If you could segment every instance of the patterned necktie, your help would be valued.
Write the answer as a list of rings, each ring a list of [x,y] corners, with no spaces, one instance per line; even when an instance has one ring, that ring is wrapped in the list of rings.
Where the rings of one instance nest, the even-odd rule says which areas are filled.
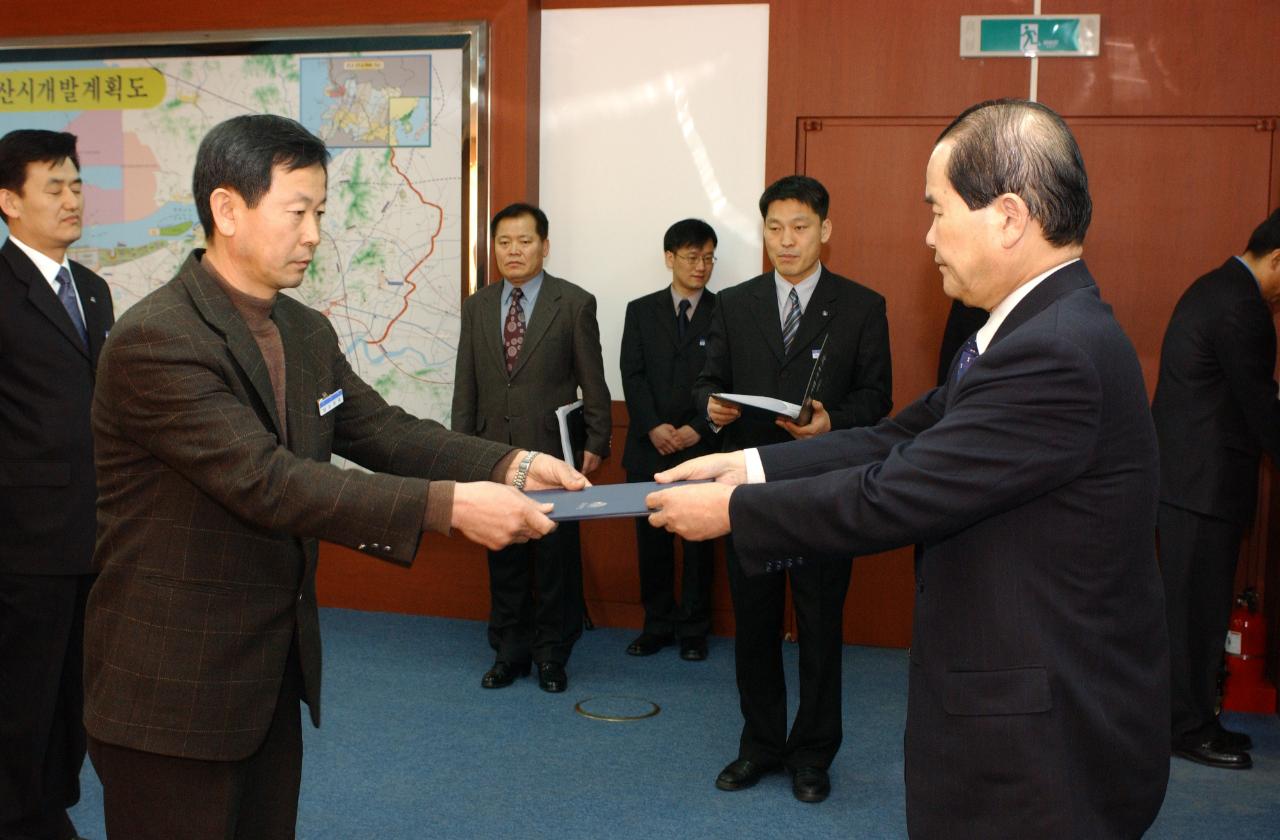
[[[789,305],[783,322],[782,333],[784,348],[784,354],[789,353],[793,341],[796,335],[801,317],[801,308],[797,291],[793,288],[789,295]]]
[[[525,332],[525,318],[521,302],[524,294],[520,288],[514,288],[511,294],[509,309],[505,319],[503,332],[505,363],[508,376],[512,373],[521,348],[523,343]]]
[[[676,319],[678,337],[682,342],[686,335],[690,322],[689,316],[690,302],[686,299],[682,299],[678,305],[678,311]]]
[[[976,334],[969,337],[964,344],[961,349],[960,355],[956,365],[955,377],[955,381],[958,382],[972,364],[979,354],[976,343]]]
[[[75,290],[70,273],[64,265],[59,270],[56,278],[59,284],[58,299],[66,311],[80,338],[85,347],[88,348],[87,331],[78,304]]]

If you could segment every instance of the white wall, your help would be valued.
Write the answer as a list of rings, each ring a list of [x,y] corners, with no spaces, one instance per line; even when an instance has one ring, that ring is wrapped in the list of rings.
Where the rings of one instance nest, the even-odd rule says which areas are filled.
[[[710,286],[714,291],[761,273],[761,223],[757,203],[764,184],[768,34],[767,4],[556,10],[542,12],[540,172],[540,204],[550,219],[548,271],[586,288],[597,297],[606,374],[613,399],[623,400],[618,358],[626,302],[670,283],[663,259],[662,236],[671,223],[687,217],[702,217],[719,235],[718,260]]]

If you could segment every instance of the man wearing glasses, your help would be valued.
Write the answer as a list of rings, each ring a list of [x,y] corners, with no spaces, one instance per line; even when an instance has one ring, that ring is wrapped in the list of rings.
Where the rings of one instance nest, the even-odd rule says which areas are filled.
[[[705,289],[713,270],[718,237],[710,225],[700,219],[686,219],[673,224],[664,235],[665,264],[672,274],[669,286],[628,303],[619,360],[629,419],[629,432],[622,460],[629,482],[653,481],[653,475],[691,458],[719,449],[704,413],[696,409],[691,388],[706,359],[707,336],[716,302],[715,294]],[[710,628],[710,586],[714,549],[713,541],[683,541],[682,593],[678,603],[674,592],[675,562],[674,536],[639,517],[636,522],[641,598],[645,613],[643,632],[626,648],[630,656],[649,656],[678,641],[681,659],[703,661],[707,654],[706,637]]]

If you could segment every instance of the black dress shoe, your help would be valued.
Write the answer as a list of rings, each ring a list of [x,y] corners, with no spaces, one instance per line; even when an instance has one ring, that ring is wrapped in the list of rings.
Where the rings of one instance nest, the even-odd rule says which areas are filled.
[[[803,802],[816,803],[824,801],[830,793],[830,786],[829,775],[825,769],[813,767],[802,767],[793,771],[793,793],[796,799]]]
[[[736,791],[752,787],[765,775],[776,770],[777,766],[754,762],[748,759],[739,758],[734,760],[721,771],[715,782],[716,788],[726,791]]]
[[[1240,749],[1233,749],[1215,733],[1206,739],[1198,743],[1179,745],[1174,745],[1173,754],[1182,758],[1207,766],[1225,769],[1248,769],[1253,765],[1249,753]]]
[[[499,660],[482,676],[481,687],[487,689],[493,689],[505,687],[511,685],[517,677],[522,677],[530,674],[530,663],[514,664]]]
[[[705,637],[688,637],[680,640],[680,657],[685,660],[690,661],[701,661],[706,659],[708,650],[707,643]]]
[[[554,662],[540,662],[538,666],[538,675],[539,687],[543,690],[550,693],[559,693],[565,691],[567,687],[567,675],[562,664]]]
[[[1253,744],[1251,738],[1248,734],[1225,729],[1219,721],[1216,725],[1216,732],[1219,743],[1233,751],[1246,751],[1252,749]]]
[[[626,648],[626,654],[634,656],[648,656],[656,653],[663,648],[674,643],[674,636],[670,634],[654,634],[643,632]]]

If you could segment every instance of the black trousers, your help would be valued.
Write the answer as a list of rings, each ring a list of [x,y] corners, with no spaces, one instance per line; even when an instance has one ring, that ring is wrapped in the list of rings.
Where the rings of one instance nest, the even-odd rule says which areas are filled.
[[[519,665],[530,661],[567,663],[574,644],[581,635],[584,621],[583,584],[578,522],[563,522],[550,534],[540,539],[488,553],[491,606],[487,638],[498,659]]]
[[[300,709],[302,678],[295,647],[291,650],[275,711],[264,741],[250,757],[235,761],[212,761],[173,757],[135,750],[89,738],[89,754],[103,786],[106,831],[111,840],[291,840],[295,835],[303,749]]]
[[[66,810],[80,800],[79,776],[86,750],[83,722],[83,630],[85,605],[94,575],[25,575],[0,573],[0,838],[37,838],[41,840],[59,840],[76,835]]]
[[[696,541],[682,540],[681,598],[678,604],[674,594],[676,560],[675,555],[675,536],[664,529],[653,528],[644,517],[635,519],[641,599],[645,612],[644,631],[656,635],[675,635],[680,638],[695,638],[708,636],[711,623],[711,589],[715,541]],[[649,474],[628,473],[628,481],[635,482],[653,480]]]
[[[1190,745],[1202,739],[1216,725],[1215,706],[1217,681],[1234,597],[1233,585],[1244,526],[1162,503],[1157,507],[1161,566],[1170,639],[1172,739],[1175,745]]]
[[[842,694],[841,683],[843,606],[850,580],[852,559],[815,561],[784,573],[746,576],[742,571],[730,536],[728,540],[728,575],[736,622],[735,659],[737,680],[744,723],[738,757],[769,765],[781,763],[792,769],[804,767],[828,768],[842,743]],[[791,584],[799,635],[799,706],[789,734],[787,730],[787,703],[781,633],[788,576]]]

